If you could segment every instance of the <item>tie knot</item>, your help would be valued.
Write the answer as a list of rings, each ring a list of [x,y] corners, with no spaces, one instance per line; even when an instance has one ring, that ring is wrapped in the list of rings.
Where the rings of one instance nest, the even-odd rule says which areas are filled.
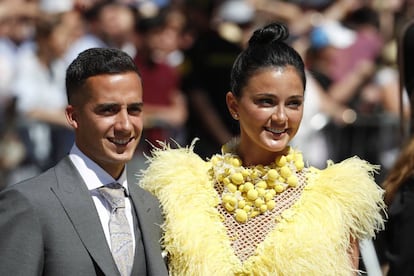
[[[106,199],[111,206],[112,210],[114,210],[118,208],[125,208],[125,195],[124,188],[118,183],[114,183],[99,188],[99,191],[102,196]]]

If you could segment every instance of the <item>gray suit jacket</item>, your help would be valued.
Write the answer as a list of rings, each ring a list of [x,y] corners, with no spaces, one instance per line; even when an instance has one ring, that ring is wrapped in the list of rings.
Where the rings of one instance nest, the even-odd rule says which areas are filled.
[[[42,174],[18,184],[12,185],[0,193],[0,275],[9,276],[54,275],[76,276],[107,275],[114,276],[119,274],[106,241],[96,209],[85,184],[70,159],[66,157],[54,167]],[[136,211],[140,227],[145,253],[147,275],[168,275],[166,266],[161,254],[160,244],[162,216],[159,209],[159,203],[153,196],[136,185],[129,185],[130,196]],[[131,275],[137,275],[137,269],[135,264]],[[134,264],[139,262],[137,254]]]

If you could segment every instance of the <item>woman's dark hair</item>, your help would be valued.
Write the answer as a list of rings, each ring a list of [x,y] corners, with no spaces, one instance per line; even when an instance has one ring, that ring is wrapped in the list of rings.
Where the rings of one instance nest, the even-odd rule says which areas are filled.
[[[293,66],[297,71],[302,80],[305,89],[306,83],[305,68],[304,63],[300,55],[290,46],[284,42],[289,36],[289,32],[286,26],[281,23],[272,23],[264,27],[255,31],[250,39],[248,43],[248,47],[239,54],[234,63],[231,73],[231,83],[230,83],[232,91],[236,97],[240,97],[242,88],[246,85],[250,77],[259,70],[271,67],[280,67]]]
[[[139,76],[141,76],[132,58],[126,53],[118,49],[106,48],[91,48],[81,52],[78,56],[69,66],[66,72],[66,90],[69,103],[72,103],[73,94],[79,93],[78,92],[88,78],[98,75],[109,74],[117,74],[121,73],[134,72]]]

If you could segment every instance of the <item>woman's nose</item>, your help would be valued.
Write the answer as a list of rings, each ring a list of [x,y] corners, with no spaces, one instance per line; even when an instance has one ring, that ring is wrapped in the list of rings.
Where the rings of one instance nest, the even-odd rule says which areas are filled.
[[[273,120],[277,121],[278,122],[285,122],[287,120],[287,116],[285,108],[282,106],[276,106],[274,111],[272,115]]]

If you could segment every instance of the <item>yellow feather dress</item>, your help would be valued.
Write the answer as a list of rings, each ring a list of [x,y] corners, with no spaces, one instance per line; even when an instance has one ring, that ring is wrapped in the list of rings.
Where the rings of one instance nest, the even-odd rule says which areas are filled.
[[[287,208],[274,218],[275,224],[255,246],[253,253],[244,259],[239,258],[232,245],[238,233],[234,237],[230,236],[225,224],[223,214],[219,212],[220,196],[209,174],[211,163],[203,160],[193,152],[193,145],[187,148],[170,149],[167,145],[163,150],[155,150],[150,160],[150,165],[141,175],[140,185],[155,195],[160,201],[165,217],[162,245],[168,255],[170,275],[192,275],[196,276],[227,275],[319,275],[352,275],[357,272],[353,269],[348,252],[351,238],[362,239],[374,237],[377,231],[383,228],[384,211],[383,192],[374,181],[373,177],[376,167],[356,157],[351,158],[337,164],[329,163],[327,168],[322,170],[310,167],[304,170],[306,182],[298,198]],[[254,238],[257,233],[253,232],[249,234]]]

